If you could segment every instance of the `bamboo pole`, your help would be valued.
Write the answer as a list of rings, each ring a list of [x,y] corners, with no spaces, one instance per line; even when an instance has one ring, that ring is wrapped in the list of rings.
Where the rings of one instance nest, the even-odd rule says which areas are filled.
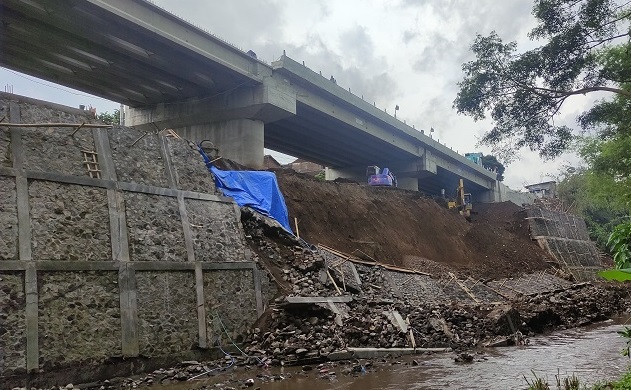
[[[69,123],[36,123],[32,124],[10,123],[0,123],[0,126],[10,127],[31,128],[36,127],[34,128],[41,127],[68,127],[99,128],[112,128],[112,125],[100,124],[89,124],[75,123],[77,124]]]

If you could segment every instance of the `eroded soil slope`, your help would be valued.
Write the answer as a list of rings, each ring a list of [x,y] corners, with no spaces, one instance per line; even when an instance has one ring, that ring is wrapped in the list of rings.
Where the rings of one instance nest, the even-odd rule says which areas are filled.
[[[370,187],[353,183],[320,182],[308,176],[284,171],[276,171],[281,189],[288,207],[292,223],[297,218],[301,238],[313,244],[323,244],[344,252],[362,256],[362,252],[380,262],[421,269],[430,272],[446,271],[451,269],[484,278],[499,278],[548,268],[552,259],[530,239],[523,213],[520,207],[511,203],[487,204],[474,204],[477,213],[470,224],[457,213],[418,193],[399,189]]]

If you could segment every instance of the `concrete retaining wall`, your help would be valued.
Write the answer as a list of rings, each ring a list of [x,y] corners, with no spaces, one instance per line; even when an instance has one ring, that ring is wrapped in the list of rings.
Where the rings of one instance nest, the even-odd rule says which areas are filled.
[[[98,129],[59,127],[4,127],[0,126],[0,320],[0,382],[8,383],[25,374],[39,372],[41,376],[58,370],[94,375],[85,366],[100,367],[115,360],[132,368],[134,359],[160,358],[162,364],[210,347],[218,336],[240,339],[264,308],[261,274],[249,257],[240,221],[239,209],[233,201],[217,194],[212,179],[199,155],[184,140],[139,132],[130,128]],[[0,94],[0,117],[5,116],[12,123],[90,123],[87,112],[8,94]],[[98,172],[90,174],[84,159],[96,156]]]
[[[596,276],[596,272],[602,268],[599,251],[596,246],[590,239],[584,220],[579,217],[566,213],[554,211],[534,205],[526,208],[531,236],[538,242],[540,246],[548,251],[560,265],[572,274],[578,280],[593,280]]]

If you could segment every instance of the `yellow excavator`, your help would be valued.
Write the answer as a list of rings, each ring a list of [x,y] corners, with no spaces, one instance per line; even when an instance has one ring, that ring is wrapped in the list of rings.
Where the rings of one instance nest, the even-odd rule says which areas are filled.
[[[457,208],[458,212],[462,215],[469,221],[471,217],[472,203],[472,198],[470,193],[465,193],[463,180],[462,177],[459,181],[459,185],[456,192],[456,198],[448,201],[448,209]]]

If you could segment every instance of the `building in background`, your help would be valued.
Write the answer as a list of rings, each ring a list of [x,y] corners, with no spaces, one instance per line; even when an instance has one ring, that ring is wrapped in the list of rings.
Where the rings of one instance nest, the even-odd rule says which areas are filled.
[[[538,183],[524,186],[528,191],[533,194],[539,198],[557,198],[557,181],[548,181],[546,182]]]

